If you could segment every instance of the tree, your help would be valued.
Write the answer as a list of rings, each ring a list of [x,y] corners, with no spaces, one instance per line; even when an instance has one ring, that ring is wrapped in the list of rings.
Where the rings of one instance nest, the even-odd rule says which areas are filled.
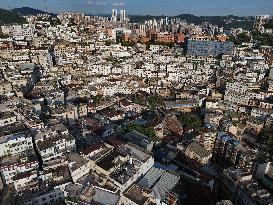
[[[272,19],[268,21],[264,26],[264,28],[269,29],[273,29],[273,20]]]
[[[201,127],[202,125],[202,123],[199,117],[197,116],[185,113],[182,114],[178,117],[180,118],[178,118],[181,123],[183,127],[191,127],[195,129]]]
[[[266,146],[267,144],[267,150],[268,154],[271,154],[269,155],[273,156],[273,136],[270,136],[268,140],[267,141]]]
[[[27,23],[26,19],[23,17],[14,12],[8,10],[2,9],[0,7],[0,25],[7,24],[22,24]]]
[[[176,100],[176,91],[173,89],[171,89],[170,94],[170,98],[174,100]]]
[[[268,46],[273,46],[273,35],[267,33],[263,33],[263,34],[259,32],[254,32],[252,33],[253,37],[254,40],[259,42],[261,44],[259,45]]]
[[[105,40],[105,45],[108,46],[110,46],[113,42],[111,40],[107,40],[106,42]]]
[[[158,95],[157,94],[153,96],[150,96],[148,99],[148,103],[151,111],[154,111],[160,104],[160,100]]]
[[[231,36],[230,35],[229,40],[234,42],[234,44],[239,45],[240,45],[244,42],[249,42],[251,41],[251,37],[246,33],[245,32],[237,34],[237,36]]]
[[[9,38],[9,35],[7,34],[5,34],[0,31],[0,38]]]
[[[138,96],[134,96],[134,99],[133,97],[132,102],[140,105],[144,105],[145,104],[142,98]]]
[[[102,99],[102,95],[97,95],[92,97],[93,101],[96,105],[100,103]]]
[[[147,136],[148,137],[154,140],[156,139],[156,136],[154,128],[148,125],[141,125],[129,124],[126,129],[128,131],[126,132],[136,131]]]
[[[258,135],[257,138],[258,138],[258,142],[260,142],[262,144],[266,145],[266,152],[272,156],[273,154],[273,124],[267,127],[264,127]]]
[[[133,43],[131,43],[127,41],[121,41],[121,45],[127,47],[132,47],[136,45]]]

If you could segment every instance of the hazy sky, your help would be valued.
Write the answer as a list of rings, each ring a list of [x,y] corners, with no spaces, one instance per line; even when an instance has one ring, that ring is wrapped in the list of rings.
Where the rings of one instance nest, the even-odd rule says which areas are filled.
[[[84,12],[88,14],[110,14],[113,7],[118,9],[122,8],[126,9],[128,14],[133,14],[170,15],[184,14],[188,13],[196,15],[224,15],[231,14],[243,16],[250,15],[257,15],[266,14],[273,15],[273,0],[0,0],[0,7],[5,8],[12,8],[25,6],[44,10],[47,8],[48,11],[52,12],[71,11]]]

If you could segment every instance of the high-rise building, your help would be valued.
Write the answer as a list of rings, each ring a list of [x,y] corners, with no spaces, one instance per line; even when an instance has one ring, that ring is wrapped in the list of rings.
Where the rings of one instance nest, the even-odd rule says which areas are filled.
[[[117,21],[117,10],[116,9],[112,9],[112,16],[111,20],[115,22]]]
[[[264,24],[266,24],[270,17],[269,15],[259,15],[261,16],[256,16],[255,19],[254,29],[259,31],[263,29]]]
[[[243,170],[243,171],[252,172],[254,168],[254,160],[256,159],[256,155],[255,151],[241,145],[239,141],[235,139],[233,135],[229,133],[223,132],[219,132],[215,140],[215,142],[212,154],[212,161],[218,164],[220,167],[225,168],[232,167]]]
[[[224,197],[231,200],[234,204],[239,205],[253,205],[272,204],[273,200],[273,195],[258,183],[253,177],[251,173],[247,172],[244,171],[240,169],[229,168],[223,170],[222,176],[221,178],[219,194],[220,194]]]
[[[216,138],[212,155],[212,160],[220,166],[226,168],[232,166],[236,160],[236,154],[237,156],[236,148],[240,143],[239,141],[235,140],[232,136],[227,133],[223,132],[220,133],[219,132]]]
[[[124,10],[120,10],[120,20],[121,22],[126,20],[126,11]]]

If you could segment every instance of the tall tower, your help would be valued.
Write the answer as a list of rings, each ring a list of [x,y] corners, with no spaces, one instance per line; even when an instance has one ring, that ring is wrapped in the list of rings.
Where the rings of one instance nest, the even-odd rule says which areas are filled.
[[[117,10],[116,9],[112,9],[112,16],[111,20],[115,22],[117,21]]]
[[[126,11],[124,10],[120,10],[120,20],[121,22],[126,20]]]
[[[263,29],[264,23],[265,25],[268,21],[270,17],[270,15],[259,15],[261,16],[256,16],[255,18],[254,29],[258,31],[261,31]]]

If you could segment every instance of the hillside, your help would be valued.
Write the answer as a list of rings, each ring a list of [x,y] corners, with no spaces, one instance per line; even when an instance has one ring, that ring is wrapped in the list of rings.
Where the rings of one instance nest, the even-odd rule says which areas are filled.
[[[245,17],[231,16],[233,15],[227,16],[196,16],[189,14],[181,14],[181,15],[169,17],[172,18],[179,18],[185,20],[189,23],[200,24],[204,22],[209,22],[209,23],[223,27],[227,29],[232,28],[241,28],[249,30],[252,29],[254,22],[255,17]],[[135,23],[140,22],[151,19],[157,19],[164,18],[167,16],[152,16],[148,15],[144,16],[140,16],[136,15],[138,16],[130,16],[131,22]]]
[[[12,11],[20,15],[25,16],[30,15],[45,14],[54,15],[56,14],[46,12],[41,10],[36,9],[28,7],[20,7],[22,8],[18,8],[12,9]]]
[[[0,25],[16,23],[20,24],[25,23],[26,23],[26,20],[21,16],[14,12],[8,10],[2,9],[0,7]]]

